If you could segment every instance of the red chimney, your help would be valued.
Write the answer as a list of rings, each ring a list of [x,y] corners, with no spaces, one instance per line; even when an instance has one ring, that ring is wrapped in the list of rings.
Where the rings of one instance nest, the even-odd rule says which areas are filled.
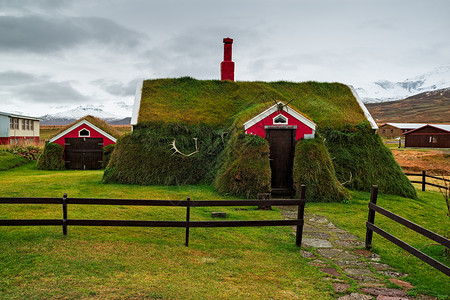
[[[225,38],[223,39],[224,47],[224,60],[221,64],[221,80],[227,80],[234,81],[234,63],[232,60],[232,47],[233,39],[229,38]]]

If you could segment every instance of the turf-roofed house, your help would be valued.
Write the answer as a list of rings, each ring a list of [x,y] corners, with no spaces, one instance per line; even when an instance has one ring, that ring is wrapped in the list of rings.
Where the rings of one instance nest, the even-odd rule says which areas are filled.
[[[39,159],[37,167],[41,169],[73,169],[82,170],[99,169],[106,165],[106,161],[121,133],[101,119],[91,116],[86,116],[62,128],[50,138],[44,149],[43,153]]]
[[[119,139],[103,178],[104,182],[152,185],[213,184],[219,192],[242,197],[255,198],[258,193],[292,194],[298,191],[301,184],[307,184],[307,197],[309,201],[342,201],[349,198],[348,188],[369,191],[373,183],[383,192],[416,198],[415,191],[390,152],[375,133],[376,125],[369,113],[352,88],[340,83],[296,82],[246,82],[234,81],[234,63],[231,59],[232,38],[224,41],[224,60],[221,65],[221,80],[198,80],[188,77],[165,79],[144,80],[137,88],[132,120],[133,132]]]

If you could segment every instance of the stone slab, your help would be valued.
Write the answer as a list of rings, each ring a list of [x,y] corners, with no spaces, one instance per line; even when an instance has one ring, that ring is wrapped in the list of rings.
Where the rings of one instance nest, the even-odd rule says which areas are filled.
[[[317,252],[324,257],[328,259],[330,259],[338,255],[343,253],[343,250],[341,249],[337,249],[331,248],[333,249],[318,249]]]
[[[313,253],[309,251],[303,250],[300,251],[302,257],[305,258],[316,258],[316,255]]]
[[[334,263],[339,266],[342,267],[362,267],[366,268],[367,266],[367,264],[365,262],[361,261],[354,261],[340,260],[336,260]]]
[[[378,272],[386,276],[391,277],[399,278],[407,276],[408,275],[394,270],[382,270]]]
[[[336,240],[335,243],[343,247],[347,248],[351,248],[364,247],[365,243],[361,241],[353,240]]]
[[[366,275],[373,274],[370,270],[362,268],[343,268],[343,272],[349,275]]]
[[[346,292],[351,287],[350,284],[342,283],[332,283],[333,287],[335,291],[335,292],[340,293]]]
[[[307,237],[317,238],[324,239],[330,239],[332,237],[331,234],[325,232],[321,232],[316,231],[312,232],[304,233],[304,236]]]
[[[368,294],[375,296],[380,296],[401,297],[406,297],[406,292],[402,290],[397,289],[393,289],[381,287],[377,288],[375,287],[371,288],[368,287],[359,289],[360,292]]]
[[[356,293],[352,293],[349,295],[347,295],[337,298],[339,300],[370,300],[373,298],[367,295]]]
[[[406,290],[413,288],[415,287],[410,283],[402,280],[396,278],[390,278],[389,281],[405,289]]]
[[[337,235],[338,239],[349,240],[358,240],[358,237],[355,235],[347,232],[345,233],[338,233]]]
[[[377,270],[384,270],[391,269],[391,267],[389,265],[375,262],[369,262],[369,264]]]
[[[342,277],[342,273],[341,275],[336,269],[332,268],[322,268],[319,270],[327,274],[338,277]]]
[[[317,248],[331,248],[332,246],[332,245],[329,241],[325,239],[311,238],[303,238],[302,240],[302,244],[305,246]]]

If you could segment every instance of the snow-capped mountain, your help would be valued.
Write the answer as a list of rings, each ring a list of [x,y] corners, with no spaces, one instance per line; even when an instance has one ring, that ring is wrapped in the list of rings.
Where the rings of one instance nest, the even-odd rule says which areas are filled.
[[[425,92],[433,91],[450,87],[450,65],[437,68],[432,71],[422,75],[399,82],[394,82],[386,80],[380,80],[375,82],[364,84],[356,88],[358,94],[365,103],[369,103],[390,101],[404,99],[413,95]]]
[[[41,125],[66,125],[87,115],[91,115],[98,118],[102,119],[108,122],[116,122],[124,119],[131,116],[130,107],[122,107],[122,110],[118,109],[114,110],[121,114],[121,115],[111,113],[106,111],[100,106],[89,105],[87,106],[79,106],[75,108],[60,112],[51,114],[48,114],[41,117]]]

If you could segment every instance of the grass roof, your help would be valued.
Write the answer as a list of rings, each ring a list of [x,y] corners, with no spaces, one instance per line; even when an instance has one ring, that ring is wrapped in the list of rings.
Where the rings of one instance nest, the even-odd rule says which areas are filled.
[[[105,121],[90,115],[88,115],[81,118],[63,127],[51,136],[48,138],[50,139],[56,136],[62,132],[66,130],[80,122],[80,121],[85,120],[96,126],[112,136],[116,138],[120,137],[123,133],[117,130],[112,126],[105,122]]]
[[[364,114],[348,86],[338,83],[303,82],[299,83],[281,81],[277,82],[237,82],[213,80],[198,80],[188,77],[172,79],[145,80],[143,85],[141,102],[138,119],[139,124],[162,122],[166,123],[179,122],[189,124],[202,124],[217,127],[222,127],[231,125],[237,114],[252,107],[258,106],[264,103],[274,105],[274,101],[282,101],[286,103],[292,100],[289,106],[307,115],[319,126],[339,127],[347,123],[356,124],[366,119]]]

